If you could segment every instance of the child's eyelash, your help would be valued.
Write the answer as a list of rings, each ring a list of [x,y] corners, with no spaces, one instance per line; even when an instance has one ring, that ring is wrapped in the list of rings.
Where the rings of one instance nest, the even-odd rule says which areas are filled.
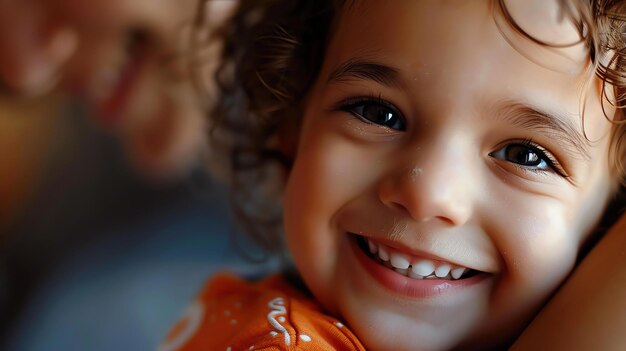
[[[535,143],[532,139],[522,139],[519,143],[533,150],[538,153],[540,157],[544,158],[549,167],[555,171],[559,175],[564,178],[569,178],[569,176],[566,172],[563,167],[557,159],[545,148],[539,144]],[[540,170],[536,170],[531,168],[530,171],[535,172],[540,172]]]
[[[380,95],[375,95],[371,94],[366,96],[349,97],[338,102],[331,107],[331,111],[342,111],[351,113],[364,120],[365,118],[354,113],[353,108],[364,105],[377,105],[382,106],[392,111],[404,120],[402,113],[393,104],[386,100]],[[535,142],[530,138],[515,141],[514,144],[521,145],[531,150],[539,156],[547,165],[551,169],[558,175],[566,179],[570,178],[561,163],[546,148]],[[545,169],[537,169],[530,167],[519,166],[522,170],[530,172],[537,173],[547,172]]]
[[[334,105],[331,109],[335,111],[344,111],[358,105],[363,104],[378,104],[388,108],[396,113],[402,117],[402,114],[393,104],[383,98],[381,94],[377,95],[371,94],[366,96],[360,96],[347,98],[340,101]]]
[[[406,131],[406,121],[403,115],[398,108],[388,101],[383,99],[380,95],[376,97],[371,95],[365,97],[361,96],[348,98],[341,101],[332,108],[333,111],[341,111],[349,113],[363,122],[369,124],[373,124],[401,132]]]

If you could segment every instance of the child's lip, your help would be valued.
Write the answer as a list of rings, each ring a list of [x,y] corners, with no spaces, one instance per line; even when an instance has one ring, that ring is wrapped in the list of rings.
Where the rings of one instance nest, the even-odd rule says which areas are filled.
[[[349,244],[358,261],[373,278],[386,288],[400,294],[412,297],[421,298],[427,298],[444,295],[462,289],[466,289],[486,281],[489,278],[493,277],[493,274],[481,272],[467,278],[458,280],[430,279],[417,280],[400,274],[376,262],[371,258],[360,248],[355,234],[348,233],[348,238]]]

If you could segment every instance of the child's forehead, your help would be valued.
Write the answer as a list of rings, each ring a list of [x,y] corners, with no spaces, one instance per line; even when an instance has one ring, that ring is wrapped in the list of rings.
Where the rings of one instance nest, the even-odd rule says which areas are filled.
[[[567,11],[560,0],[506,0],[498,1],[482,0],[462,1],[385,1],[365,0],[353,2],[351,6],[344,6],[338,18],[337,31],[344,34],[341,46],[364,51],[376,49],[377,44],[388,51],[406,52],[413,48],[420,50],[413,53],[416,59],[429,57],[429,52],[448,55],[465,56],[480,53],[492,56],[503,48],[513,49],[515,55],[522,55],[528,60],[551,69],[578,75],[589,60],[587,49],[582,41],[575,15]]]
[[[474,101],[493,95],[493,99],[529,100],[535,105],[558,101],[564,113],[578,114],[583,90],[590,81],[588,56],[583,44],[565,50],[545,47],[531,41],[517,33],[506,25],[491,1],[475,0],[471,1],[365,1],[344,10],[330,41],[322,73],[327,79],[347,62],[358,60],[379,62],[397,72],[399,84],[417,90],[429,89],[429,99],[436,99],[439,92],[442,101],[450,100],[449,95],[461,100],[465,97]],[[586,53],[573,55],[573,51]]]
[[[486,124],[505,116],[504,110],[526,111],[526,120],[539,121],[538,116],[544,116],[542,126],[554,125],[566,126],[568,139],[572,141],[572,152],[584,156],[588,137],[594,140],[604,137],[610,127],[605,118],[600,102],[601,93],[599,80],[591,74],[588,55],[583,44],[560,48],[542,46],[517,33],[494,1],[473,0],[469,1],[363,1],[343,10],[330,41],[320,80],[327,84],[339,86],[347,84],[360,85],[376,93],[382,90],[385,97],[403,95],[408,96],[408,101],[424,115],[454,115],[459,119],[470,114],[481,115]],[[556,9],[535,1],[522,2],[505,1],[512,16],[522,19],[518,24],[529,28],[528,35],[545,35],[545,40],[556,44],[576,42],[578,34],[570,22],[559,21]],[[542,10],[549,12],[547,16],[539,16],[535,19],[523,17]],[[546,1],[554,6],[557,1]]]

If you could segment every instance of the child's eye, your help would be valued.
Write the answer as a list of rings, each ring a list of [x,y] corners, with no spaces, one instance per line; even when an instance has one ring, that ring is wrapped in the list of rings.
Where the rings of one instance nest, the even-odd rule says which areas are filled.
[[[351,99],[342,102],[339,109],[350,113],[368,123],[371,123],[383,126],[400,131],[405,131],[406,127],[404,119],[400,112],[391,103],[379,98],[358,98],[356,99]]]
[[[543,171],[554,172],[564,177],[568,177],[556,159],[540,146],[529,140],[526,141],[516,142],[508,144],[501,148],[489,154],[492,157],[516,164],[526,169],[534,171]]]

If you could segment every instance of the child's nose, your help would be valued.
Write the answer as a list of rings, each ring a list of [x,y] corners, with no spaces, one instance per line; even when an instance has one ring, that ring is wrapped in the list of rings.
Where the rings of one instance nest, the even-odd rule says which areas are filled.
[[[447,143],[445,146],[426,149],[407,151],[403,157],[406,161],[384,176],[378,186],[378,196],[383,203],[388,206],[404,212],[418,222],[437,220],[449,226],[460,226],[467,222],[471,217],[473,210],[473,194],[480,182],[475,178],[471,157],[461,144]]]

